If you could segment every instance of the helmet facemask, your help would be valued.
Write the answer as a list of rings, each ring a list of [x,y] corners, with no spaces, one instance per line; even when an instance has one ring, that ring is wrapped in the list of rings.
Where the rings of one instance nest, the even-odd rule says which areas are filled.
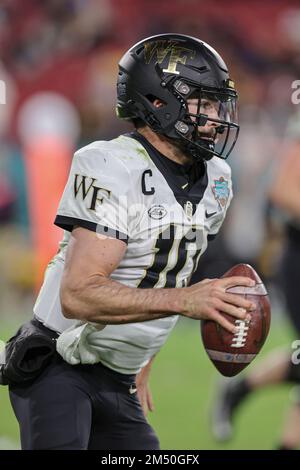
[[[181,102],[185,111],[181,118],[174,123],[174,128],[177,135],[161,132],[165,135],[180,143],[194,158],[208,160],[215,156],[226,160],[234,148],[239,132],[239,126],[237,123],[237,94],[235,90],[227,88],[221,89],[203,86],[197,86],[187,83],[187,80],[172,80],[173,83],[168,82],[168,87],[172,87],[175,95]],[[189,109],[191,99],[197,101],[197,107],[193,113]]]

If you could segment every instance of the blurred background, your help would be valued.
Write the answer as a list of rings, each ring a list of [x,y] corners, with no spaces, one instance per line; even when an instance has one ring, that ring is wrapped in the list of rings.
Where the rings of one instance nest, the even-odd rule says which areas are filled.
[[[263,352],[281,345],[289,346],[294,335],[285,314],[286,308],[281,286],[279,264],[285,245],[285,215],[270,205],[268,195],[274,169],[283,156],[287,126],[298,112],[297,106],[291,102],[293,80],[300,79],[300,1],[282,0],[251,1],[147,0],[0,0],[0,126],[1,145],[0,162],[0,339],[6,340],[22,322],[32,315],[32,308],[46,265],[55,253],[62,231],[53,225],[54,216],[66,179],[74,150],[94,140],[111,139],[129,128],[115,117],[117,63],[125,50],[144,37],[165,32],[185,33],[208,42],[224,57],[239,92],[240,138],[229,161],[233,171],[235,197],[221,235],[212,244],[202,262],[196,279],[219,276],[237,262],[248,262],[256,268],[268,286],[271,298],[273,317],[271,333]],[[287,386],[262,393],[249,406],[238,426],[239,431],[232,442],[220,447],[213,441],[209,428],[209,411],[218,376],[202,349],[198,323],[182,321],[161,353],[153,370],[152,385],[157,410],[150,418],[161,440],[162,447],[171,449],[270,448],[277,437],[290,390]],[[15,448],[19,447],[17,426],[8,403],[6,389],[0,389],[0,448]],[[257,430],[257,416],[264,417]]]

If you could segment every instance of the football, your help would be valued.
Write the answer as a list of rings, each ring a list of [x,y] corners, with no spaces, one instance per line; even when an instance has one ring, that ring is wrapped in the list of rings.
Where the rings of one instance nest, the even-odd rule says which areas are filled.
[[[267,337],[269,331],[271,314],[268,293],[262,281],[254,269],[249,264],[238,264],[233,267],[221,277],[244,276],[253,279],[256,283],[254,287],[236,286],[226,290],[227,292],[242,296],[256,305],[256,309],[251,312],[251,321],[246,321],[235,319],[235,325],[239,328],[238,332],[234,334],[229,332],[215,322],[210,320],[201,321],[201,333],[204,346],[207,353],[210,359],[221,374],[228,377],[234,376],[240,372],[252,362],[261,349]],[[222,314],[232,322],[234,318],[229,315],[224,313]]]

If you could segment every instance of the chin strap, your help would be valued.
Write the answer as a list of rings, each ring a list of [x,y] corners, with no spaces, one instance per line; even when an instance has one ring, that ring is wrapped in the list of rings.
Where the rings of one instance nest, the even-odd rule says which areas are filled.
[[[195,146],[195,143],[186,138],[183,138],[185,142],[184,143],[184,147],[187,152],[196,160],[204,160],[208,161],[212,159],[215,155],[214,150],[215,146],[213,142],[209,142],[204,140],[199,139],[199,140]]]

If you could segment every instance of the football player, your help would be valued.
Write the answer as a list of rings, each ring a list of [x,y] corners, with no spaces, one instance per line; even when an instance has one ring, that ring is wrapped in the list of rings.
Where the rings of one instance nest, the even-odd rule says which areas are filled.
[[[191,277],[209,240],[217,234],[222,224],[232,196],[231,172],[225,160],[235,145],[239,129],[236,118],[237,92],[223,60],[213,48],[198,39],[178,34],[163,34],[146,39],[133,46],[120,60],[117,87],[117,114],[135,124],[135,130],[110,141],[93,142],[75,153],[68,181],[59,206],[55,223],[65,231],[59,252],[50,263],[34,309],[34,318],[46,328],[59,334],[56,353],[52,361],[31,384],[10,387],[11,402],[20,425],[22,449],[159,449],[159,441],[144,415],[153,405],[147,382],[153,357],[163,345],[180,315],[194,319],[212,319],[234,334],[237,330],[235,320],[248,318],[254,305],[240,297],[227,293],[226,289],[236,284],[250,286],[254,281],[244,277],[205,280],[189,286]],[[232,322],[225,319],[221,312],[231,314]]]
[[[296,384],[293,403],[289,411],[277,449],[282,450],[290,450],[300,448],[300,400],[299,389],[300,379],[299,346],[295,343],[299,350],[279,350],[271,351],[266,358],[243,377],[227,382],[219,390],[218,399],[214,402],[213,431],[217,440],[222,441],[230,439],[233,433],[233,420],[241,404],[256,391],[268,387],[285,383]],[[300,335],[300,316],[299,312],[300,296],[299,286],[300,270],[300,163],[299,157],[300,147],[299,122],[300,115],[296,114],[292,118],[288,128],[288,135],[290,140],[285,151],[285,158],[281,159],[272,182],[269,196],[273,205],[284,212],[286,220],[286,243],[281,265],[281,273],[282,285],[286,300],[288,313],[296,332]]]

